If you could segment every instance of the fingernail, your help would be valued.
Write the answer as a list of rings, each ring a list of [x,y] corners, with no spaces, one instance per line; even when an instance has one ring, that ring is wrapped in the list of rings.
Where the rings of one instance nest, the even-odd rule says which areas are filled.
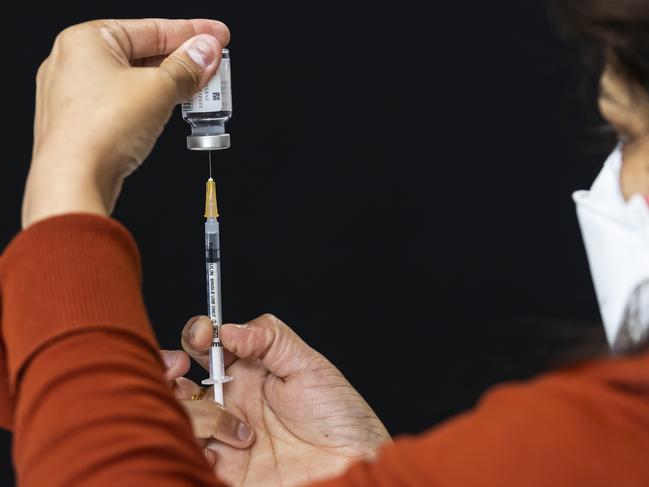
[[[252,430],[249,426],[242,422],[238,425],[237,431],[237,435],[240,441],[245,442],[249,440],[252,434]]]
[[[235,326],[235,327],[240,328],[247,328],[250,326],[247,324],[238,324],[236,325]]]
[[[213,467],[216,462],[217,458],[216,457],[216,453],[208,448],[204,448],[204,454],[209,464]]]
[[[160,352],[164,363],[167,368],[168,369],[172,368],[174,364],[177,357],[177,353],[173,351],[168,351],[164,350]]]
[[[195,338],[195,336],[198,330],[199,322],[199,320],[197,320],[191,325],[190,329],[189,334],[190,332],[190,337],[193,341]]]
[[[206,34],[197,36],[186,48],[186,51],[189,57],[200,66],[205,67],[209,66],[216,58],[218,46],[217,41],[214,37]]]

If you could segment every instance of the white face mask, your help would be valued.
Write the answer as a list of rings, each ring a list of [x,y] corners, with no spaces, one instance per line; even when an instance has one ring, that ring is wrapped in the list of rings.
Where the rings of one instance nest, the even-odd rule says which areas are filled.
[[[643,341],[649,334],[649,208],[643,196],[635,195],[626,202],[623,197],[620,185],[620,174],[623,157],[621,144],[610,156],[589,191],[577,191],[572,195],[577,207],[577,213],[598,301],[608,340],[614,351],[621,352]]]

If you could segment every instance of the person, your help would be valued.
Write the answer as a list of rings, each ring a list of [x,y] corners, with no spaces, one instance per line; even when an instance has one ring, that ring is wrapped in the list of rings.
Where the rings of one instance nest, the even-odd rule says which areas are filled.
[[[182,378],[188,362],[183,352],[165,352],[166,371],[141,300],[138,250],[126,229],[109,217],[123,180],[144,161],[176,103],[199,89],[215,71],[230,33],[222,23],[206,20],[176,21],[152,19],[95,21],[66,29],[56,40],[50,56],[39,69],[33,158],[26,186],[22,218],[24,229],[5,250],[0,261],[2,360],[7,365],[0,384],[11,401],[1,405],[0,418],[14,429],[14,459],[19,485],[220,485],[220,481],[240,485],[293,485],[317,482],[319,486],[410,485],[486,486],[517,485],[590,486],[649,485],[649,421],[649,353],[593,359],[523,383],[500,385],[486,394],[474,410],[458,416],[420,436],[392,439],[369,406],[327,359],[304,343],[288,326],[269,314],[240,325],[224,325],[221,333],[229,370],[238,379],[227,387],[226,412],[213,413],[232,427],[220,442],[209,441],[211,467],[193,436],[189,416],[197,406],[182,407],[173,394],[186,400],[198,387]],[[629,62],[623,47],[605,42],[610,54],[601,111],[624,136],[623,194],[644,190],[649,135],[641,121],[649,120],[649,111],[643,112],[649,91],[638,88],[638,78],[619,68]],[[620,38],[605,29],[623,29],[649,19],[649,8],[631,0],[565,1],[586,11],[601,5],[634,8],[627,24],[587,18],[585,32],[600,40]],[[190,357],[205,365],[211,323],[201,317],[190,320],[182,331],[183,348]],[[639,64],[640,72],[649,74],[647,64]],[[69,133],[75,133],[75,145],[69,143]]]

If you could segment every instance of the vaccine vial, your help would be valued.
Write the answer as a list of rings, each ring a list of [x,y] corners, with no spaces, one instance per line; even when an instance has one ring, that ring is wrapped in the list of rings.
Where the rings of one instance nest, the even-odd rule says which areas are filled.
[[[225,123],[232,117],[232,107],[230,53],[228,49],[223,49],[221,63],[216,73],[204,87],[190,99],[182,103],[182,118],[191,125],[191,134],[187,138],[187,148],[191,150],[215,150],[226,149],[230,147],[230,135],[225,132]]]

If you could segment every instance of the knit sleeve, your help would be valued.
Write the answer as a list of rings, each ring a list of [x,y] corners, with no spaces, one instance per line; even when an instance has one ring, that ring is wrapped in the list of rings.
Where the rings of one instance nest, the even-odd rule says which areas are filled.
[[[82,214],[57,217],[40,222],[18,235],[5,251],[0,262],[0,288],[2,295],[2,338],[7,355],[8,384],[15,401],[14,426],[14,462],[20,486],[119,486],[131,485],[182,486],[216,485],[216,480],[193,436],[189,421],[163,379],[163,366],[142,299],[139,255],[131,236],[119,223],[107,218]]]

